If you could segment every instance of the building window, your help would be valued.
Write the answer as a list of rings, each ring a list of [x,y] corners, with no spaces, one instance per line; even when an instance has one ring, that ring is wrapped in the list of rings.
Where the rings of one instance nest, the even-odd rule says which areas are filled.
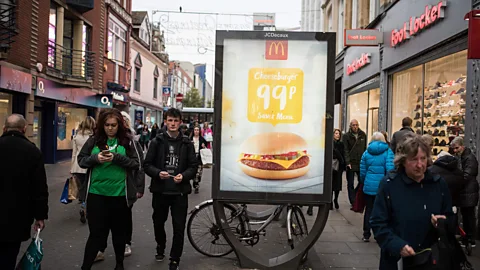
[[[393,74],[393,81],[390,118],[391,116],[391,133],[400,129],[402,119],[407,116],[413,119],[413,128],[417,134],[429,134],[433,136],[434,140],[434,146],[432,150],[434,157],[442,151],[448,151],[448,145],[454,137],[464,135],[465,108],[466,94],[465,92],[466,84],[467,51],[463,51]]]
[[[157,99],[158,92],[157,88],[158,90],[158,78],[156,77],[155,76],[154,81],[153,94],[153,98],[156,99]]]
[[[344,40],[343,42],[344,34],[343,35],[344,23],[344,0],[338,0],[338,17],[337,36],[338,37],[337,44],[337,54],[341,51],[343,50],[343,46]]]
[[[48,64],[51,68],[55,66],[55,53],[56,33],[56,27],[57,21],[56,8],[57,7],[52,4],[50,8],[49,19],[49,25],[48,40],[49,44],[48,49]]]
[[[134,85],[134,89],[135,91],[140,92],[140,85],[141,73],[141,69],[139,67],[135,67]]]
[[[358,0],[352,0],[352,18],[351,27],[352,29],[356,29],[357,27],[357,23],[358,17],[357,19],[358,7]]]
[[[331,6],[328,10],[327,16],[328,22],[327,20],[327,25],[328,29],[326,30],[329,32],[334,32],[333,27],[333,18],[332,9]]]
[[[378,13],[379,7],[378,3],[380,2],[377,0],[370,0],[369,11],[369,22],[372,22],[376,17]]]
[[[126,27],[115,20],[111,15],[109,18],[108,45],[107,44],[108,55],[107,53],[108,58],[119,64],[123,66],[125,64],[126,38],[127,30],[126,32]]]

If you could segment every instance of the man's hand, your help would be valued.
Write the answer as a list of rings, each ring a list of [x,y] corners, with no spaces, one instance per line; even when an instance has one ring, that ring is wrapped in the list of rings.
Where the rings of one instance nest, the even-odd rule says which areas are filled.
[[[404,257],[414,256],[415,254],[415,250],[414,252],[413,248],[408,245],[405,245],[402,249],[400,253],[401,256]]]
[[[346,168],[351,170],[352,168],[351,164],[349,164],[346,166],[348,167]]]
[[[138,199],[142,198],[144,194],[142,193],[137,192],[136,195],[137,199]]]
[[[183,175],[182,174],[178,174],[178,175],[174,177],[174,182],[178,184],[178,183],[182,182],[183,178]]]
[[[168,179],[170,177],[168,172],[164,171],[161,171],[159,175],[160,178],[163,179]]]
[[[44,220],[36,220],[34,224],[34,231],[38,231],[38,229],[42,230],[46,227],[45,226]]]
[[[100,163],[111,162],[113,159],[113,154],[111,153],[108,155],[104,155],[101,153],[98,154],[98,159]]]
[[[446,219],[446,216],[444,215],[433,215],[432,213],[431,218],[431,222],[434,227],[437,228],[438,224],[438,219]]]

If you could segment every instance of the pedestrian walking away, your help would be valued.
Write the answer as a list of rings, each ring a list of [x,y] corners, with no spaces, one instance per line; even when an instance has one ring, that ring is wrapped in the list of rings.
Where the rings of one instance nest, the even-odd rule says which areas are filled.
[[[88,170],[88,191],[86,199],[89,229],[90,233],[85,248],[82,270],[90,270],[98,252],[107,240],[109,231],[112,231],[112,240],[116,258],[116,270],[124,270],[123,264],[127,231],[127,225],[129,221],[129,206],[135,202],[138,196],[134,173],[139,167],[139,158],[133,144],[131,135],[124,123],[121,113],[116,109],[103,109],[99,113],[95,135],[86,141],[78,157],[79,166]]]
[[[352,206],[353,206],[355,199],[357,187],[355,187],[354,178],[357,174],[357,180],[359,179],[360,165],[361,158],[366,149],[367,139],[365,132],[362,131],[359,126],[359,122],[354,118],[350,123],[350,128],[348,132],[343,136],[343,141],[345,148],[345,155],[347,175],[347,185],[349,201]]]
[[[80,220],[82,223],[86,223],[85,200],[87,189],[86,176],[87,170],[81,168],[78,164],[77,156],[85,143],[94,133],[95,125],[95,121],[93,117],[87,116],[84,121],[81,122],[78,128],[76,133],[73,138],[72,143],[72,156],[71,169],[70,171],[74,178],[78,183],[79,188],[78,191],[78,199],[81,204],[80,215]]]
[[[45,169],[42,154],[36,146],[25,137],[25,133],[27,128],[27,123],[23,116],[18,114],[14,114],[7,117],[3,129],[3,133],[0,139],[0,171],[3,173],[0,181],[0,205],[2,205],[2,217],[0,220],[0,231],[2,235],[0,239],[0,265],[2,270],[14,270],[21,243],[31,238],[31,227],[34,222],[34,232],[38,229],[43,230],[45,226],[44,222],[48,217],[48,189]]]
[[[150,140],[152,140],[156,137],[158,132],[159,132],[159,128],[157,123],[153,124],[153,125],[151,129]]]
[[[173,231],[174,231],[173,240],[170,256],[169,270],[174,270],[178,269],[181,256],[183,252],[184,236],[188,207],[188,195],[192,190],[190,182],[196,176],[198,165],[198,160],[195,154],[194,146],[190,139],[181,132],[179,130],[182,120],[181,112],[175,108],[170,108],[165,114],[165,124],[168,130],[151,141],[151,145],[147,153],[144,166],[146,174],[152,178],[150,188],[150,190],[153,194],[152,207],[153,205],[153,218],[155,237],[157,244],[155,257],[157,261],[163,261],[165,256],[166,240],[165,225],[169,211],[171,211]]]
[[[412,128],[412,125],[413,121],[410,117],[406,117],[402,119],[402,128],[398,131],[395,132],[392,136],[392,138],[390,144],[391,149],[394,153],[396,152],[396,148],[401,142],[407,138],[405,135],[409,133],[415,134]]]
[[[372,139],[362,157],[360,167],[360,182],[363,183],[363,190],[365,203],[365,207],[363,229],[363,236],[362,241],[369,242],[371,235],[371,230],[369,222],[374,203],[380,182],[388,172],[394,169],[393,159],[394,161],[394,154],[386,142],[383,134],[379,132],[376,132],[372,134]]]

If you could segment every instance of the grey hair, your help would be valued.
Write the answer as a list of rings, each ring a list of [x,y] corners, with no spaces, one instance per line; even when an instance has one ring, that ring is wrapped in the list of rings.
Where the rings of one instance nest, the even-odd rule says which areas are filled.
[[[379,141],[386,142],[385,137],[381,132],[380,132],[377,131],[372,134],[371,142],[375,141]]]
[[[460,146],[464,146],[464,141],[463,137],[458,136],[456,137],[452,140],[451,145]]]
[[[4,128],[7,130],[5,131],[10,131],[14,130],[23,131],[27,124],[27,122],[22,114],[13,114],[9,116],[8,116],[5,121]]]
[[[413,157],[417,155],[419,151],[419,149],[426,153],[427,160],[429,165],[431,165],[431,154],[430,147],[421,136],[415,134],[414,136],[406,138],[397,148],[396,154],[394,159],[394,163],[396,168],[403,168],[405,162],[407,158]]]

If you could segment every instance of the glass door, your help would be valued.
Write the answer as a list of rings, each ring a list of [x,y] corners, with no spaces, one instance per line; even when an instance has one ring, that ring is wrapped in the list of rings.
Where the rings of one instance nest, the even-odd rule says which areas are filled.
[[[35,110],[34,112],[33,127],[32,141],[37,147],[37,148],[41,149],[42,127],[42,112],[40,111]]]

